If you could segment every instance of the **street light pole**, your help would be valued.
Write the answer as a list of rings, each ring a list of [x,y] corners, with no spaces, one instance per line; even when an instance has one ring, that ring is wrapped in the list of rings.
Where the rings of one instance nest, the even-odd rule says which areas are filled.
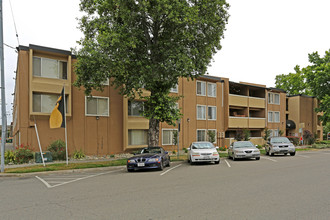
[[[3,7],[2,0],[0,0],[0,59],[1,65],[0,63],[1,69],[1,100],[2,120],[2,130],[1,149],[1,171],[3,174],[4,170],[4,155],[6,139],[7,122],[6,109],[5,89],[4,76],[4,57],[3,28]]]

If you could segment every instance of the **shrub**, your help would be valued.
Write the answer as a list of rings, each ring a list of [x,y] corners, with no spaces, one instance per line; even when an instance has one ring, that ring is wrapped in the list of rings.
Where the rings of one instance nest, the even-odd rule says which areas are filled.
[[[9,150],[5,152],[4,156],[5,160],[5,164],[14,163],[15,163],[15,158],[16,160],[15,156],[15,152],[10,150]]]
[[[28,146],[20,145],[20,146],[16,148],[15,155],[15,162],[20,164],[25,163],[27,163],[34,158],[33,154],[33,150]]]
[[[81,148],[78,152],[76,149],[73,155],[73,158],[76,159],[81,159],[85,158],[85,154],[83,152]]]
[[[250,140],[251,132],[249,130],[245,129],[243,131],[244,141],[249,141]]]
[[[64,142],[61,140],[57,140],[53,142],[48,146],[47,150],[51,152],[54,161],[55,160],[65,160],[66,158],[65,142]]]
[[[263,146],[259,145],[256,146],[259,150],[263,148]]]
[[[188,149],[187,148],[183,148],[184,152],[187,153],[188,153]]]
[[[219,147],[219,151],[226,151],[228,149],[225,147]]]

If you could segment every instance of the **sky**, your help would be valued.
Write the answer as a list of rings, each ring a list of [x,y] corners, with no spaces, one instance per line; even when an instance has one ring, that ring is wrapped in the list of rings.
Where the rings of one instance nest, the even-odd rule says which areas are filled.
[[[222,49],[215,54],[208,70],[209,74],[213,76],[225,77],[235,82],[247,82],[265,85],[269,87],[275,87],[275,75],[292,73],[296,65],[303,67],[309,65],[308,54],[317,51],[322,57],[330,47],[330,0],[279,0],[275,1],[265,0],[226,0],[231,6],[229,10],[230,17],[224,33],[224,37],[221,41]],[[28,46],[32,44],[66,50],[79,46],[76,42],[83,36],[79,29],[77,19],[83,15],[79,10],[79,0],[58,0],[54,1],[48,0],[3,0],[4,45],[5,82],[8,119],[8,125],[11,121],[12,108],[17,62],[17,53],[6,44],[14,48],[19,45]],[[16,29],[18,36],[17,40]]]

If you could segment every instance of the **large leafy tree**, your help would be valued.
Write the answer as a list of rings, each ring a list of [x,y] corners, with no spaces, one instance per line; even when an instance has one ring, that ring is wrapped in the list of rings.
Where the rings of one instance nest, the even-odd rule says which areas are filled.
[[[296,73],[290,73],[287,75],[277,75],[275,79],[276,81],[275,83],[277,88],[280,88],[285,90],[291,95],[303,94],[315,96],[320,102],[319,107],[315,109],[318,112],[323,112],[323,116],[320,117],[324,125],[328,122],[330,122],[330,50],[325,52],[325,56],[322,57],[316,52],[308,55],[310,65],[306,67],[301,69],[297,65],[295,68]]]
[[[180,116],[179,110],[174,107],[178,98],[169,95],[169,91],[176,85],[179,77],[195,78],[206,73],[207,67],[215,53],[221,49],[220,41],[223,36],[228,19],[228,5],[225,0],[81,0],[80,8],[85,14],[80,20],[80,29],[85,35],[79,42],[81,48],[77,53],[78,62],[76,68],[77,79],[75,85],[79,87],[84,86],[86,94],[90,94],[93,89],[100,90],[105,79],[111,78],[111,85],[116,87],[121,94],[133,100],[138,93],[140,98],[145,100],[144,114],[149,120],[148,143],[151,147],[159,144],[159,122],[166,122],[173,125]],[[142,97],[141,87],[151,92],[149,96]]]

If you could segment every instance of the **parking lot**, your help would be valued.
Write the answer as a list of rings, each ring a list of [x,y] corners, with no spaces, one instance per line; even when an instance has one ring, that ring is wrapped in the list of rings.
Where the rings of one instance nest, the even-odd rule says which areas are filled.
[[[35,219],[41,218],[46,215],[51,219],[67,218],[72,219],[214,219],[327,219],[330,214],[330,192],[329,188],[330,178],[330,151],[310,151],[306,152],[297,152],[296,156],[262,156],[259,162],[253,159],[233,161],[227,158],[223,158],[220,164],[201,164],[191,165],[186,162],[174,162],[162,171],[141,171],[128,173],[125,167],[114,167],[100,170],[96,169],[71,172],[41,174],[20,178],[1,178],[0,183],[0,189],[5,200],[1,200],[1,213],[5,213],[4,219],[14,215],[19,219],[26,217]]]

